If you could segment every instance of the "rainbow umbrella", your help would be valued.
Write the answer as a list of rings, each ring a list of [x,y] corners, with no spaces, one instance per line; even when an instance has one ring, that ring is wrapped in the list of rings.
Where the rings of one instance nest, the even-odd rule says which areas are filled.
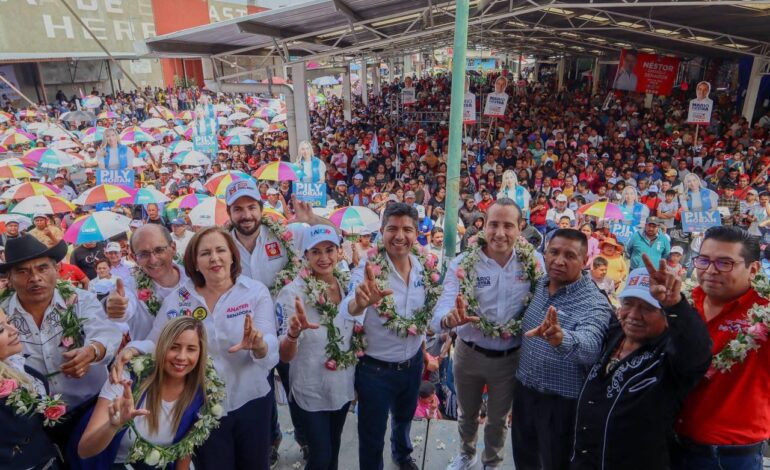
[[[241,102],[237,103],[236,103],[233,107],[235,111],[239,111],[248,113],[250,110],[249,106]]]
[[[174,120],[174,113],[169,109],[163,106],[151,106],[149,109],[149,114],[155,117],[159,117],[166,120]]]
[[[256,117],[266,119],[271,119],[276,115],[279,113],[274,109],[269,107],[263,107],[256,111],[254,115]]]
[[[94,109],[98,108],[102,105],[102,101],[100,97],[96,96],[89,96],[82,99],[81,102],[83,107],[89,109]]]
[[[11,212],[13,213],[33,215],[38,213],[47,214],[69,213],[75,209],[75,205],[63,198],[58,196],[35,195],[22,200],[19,204],[15,206]]]
[[[211,197],[202,194],[196,193],[194,194],[188,194],[177,198],[171,202],[167,205],[167,209],[191,209],[195,207],[205,200]]]
[[[79,244],[103,241],[115,236],[122,234],[128,231],[131,220],[124,215],[110,211],[99,211],[88,215],[82,216],[75,220],[65,233],[62,239],[72,244]]]
[[[192,142],[184,140],[180,140],[174,142],[169,145],[168,149],[172,154],[176,153],[180,153],[186,151],[194,150],[194,146]]]
[[[17,179],[30,178],[37,175],[36,173],[28,169],[21,166],[9,165],[4,166],[0,166],[0,179]]]
[[[365,207],[357,206],[350,206],[336,209],[329,216],[329,220],[337,227],[346,232],[353,233],[371,233],[377,231],[380,226],[379,216],[373,211]]]
[[[298,167],[291,163],[280,161],[276,161],[264,165],[257,169],[252,175],[252,176],[258,180],[285,181],[295,181],[299,179],[298,175],[299,169]]]
[[[258,117],[254,117],[244,121],[243,126],[258,129],[266,129],[270,126],[268,122]]]
[[[4,111],[0,111],[0,123],[8,122],[14,118],[12,114],[9,113]]]
[[[70,154],[64,152],[60,150],[52,148],[35,148],[24,153],[23,158],[29,161],[34,162],[38,168],[51,169],[74,166],[78,163],[78,160]]]
[[[226,138],[225,141],[225,145],[229,146],[238,145],[250,145],[255,144],[253,140],[247,136],[241,135],[233,135]]]
[[[285,216],[281,213],[271,208],[266,207],[262,209],[262,213],[263,217],[267,217],[279,223],[286,224],[287,220]]]
[[[55,189],[51,186],[46,184],[34,182],[26,182],[13,186],[0,195],[0,199],[11,200],[22,200],[37,195],[56,196],[58,188]]]
[[[79,195],[73,202],[78,205],[94,205],[99,203],[114,202],[127,198],[131,198],[133,195],[133,191],[127,187],[121,185],[109,184],[101,184],[91,188]]]
[[[283,123],[274,123],[269,125],[268,129],[266,131],[267,133],[282,132],[287,130],[285,126]]]
[[[287,119],[287,115],[284,113],[280,113],[282,114],[278,114],[272,118],[270,122],[272,123],[285,122]]]
[[[35,139],[35,136],[26,132],[15,129],[12,132],[5,134],[0,142],[0,144],[7,146],[14,145],[20,145],[28,143]]]
[[[144,131],[129,130],[129,131],[121,133],[120,138],[120,142],[123,144],[134,144],[138,142],[154,142],[155,138],[151,135]]]
[[[189,216],[192,225],[206,227],[216,225],[223,226],[230,220],[225,202],[221,199],[213,197],[208,197],[190,211]]]
[[[37,165],[37,163],[28,159],[23,157],[22,158],[11,157],[0,160],[0,166],[24,166],[28,168],[35,168]]]
[[[586,204],[578,209],[578,213],[583,215],[595,217],[599,219],[612,220],[621,220],[625,218],[623,210],[618,205],[604,201],[599,201],[594,203]]]
[[[166,121],[162,119],[153,117],[142,122],[141,124],[141,128],[150,128],[148,129],[164,127],[168,125]]]
[[[104,111],[96,115],[97,119],[119,119],[120,116],[116,113],[112,111]]]
[[[128,198],[122,199],[118,202],[124,204],[145,205],[154,203],[156,204],[169,202],[170,198],[152,186],[148,186],[139,189],[134,192],[134,195]]]
[[[206,182],[204,186],[210,193],[218,197],[223,197],[227,186],[234,181],[248,179],[253,180],[252,176],[240,171],[222,171],[211,176]]]
[[[180,119],[186,121],[190,121],[194,119],[195,117],[192,111],[187,110],[185,111],[180,111],[176,116],[177,119]]]
[[[183,166],[199,166],[210,165],[211,163],[210,159],[204,154],[198,151],[194,150],[189,150],[187,151],[181,152],[172,159],[172,162],[178,165]]]
[[[23,119],[24,118],[36,117],[38,114],[36,110],[32,109],[26,109],[19,111],[18,116]]]
[[[6,146],[0,145],[0,153],[4,153],[8,152],[8,148]]]
[[[226,131],[225,136],[226,137],[230,137],[236,135],[248,136],[249,138],[253,133],[252,129],[246,127],[238,126],[240,127],[235,127]]]

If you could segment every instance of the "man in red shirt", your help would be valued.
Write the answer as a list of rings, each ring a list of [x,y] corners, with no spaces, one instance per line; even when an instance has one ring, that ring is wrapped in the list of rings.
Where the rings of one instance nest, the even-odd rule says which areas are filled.
[[[724,469],[729,470],[762,470],[764,441],[770,437],[770,405],[768,384],[770,380],[770,346],[766,339],[766,329],[748,328],[751,324],[748,312],[755,306],[767,306],[770,301],[762,297],[750,284],[760,270],[758,241],[741,228],[733,226],[716,226],[706,231],[699,255],[693,261],[700,284],[691,292],[694,306],[706,323],[713,343],[712,352],[715,356],[710,370],[685,401],[676,425],[677,444],[673,452],[674,470]],[[753,336],[758,348],[741,354],[727,370],[718,370],[714,366],[726,351],[735,351],[737,332]]]
[[[76,287],[87,290],[89,286],[89,279],[82,270],[73,264],[62,262],[59,263],[59,276],[61,280],[69,281]]]

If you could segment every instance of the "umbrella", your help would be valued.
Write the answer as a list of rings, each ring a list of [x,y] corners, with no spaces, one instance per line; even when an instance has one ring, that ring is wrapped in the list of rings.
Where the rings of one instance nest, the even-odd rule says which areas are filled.
[[[595,217],[599,219],[612,220],[620,220],[624,219],[624,211],[618,205],[604,201],[599,201],[594,203],[586,204],[578,209],[578,213],[583,215]]]
[[[251,136],[253,132],[253,130],[249,128],[240,126],[239,127],[235,127],[226,131],[225,136],[228,137],[235,135]]]
[[[100,107],[102,103],[101,97],[96,96],[89,96],[82,99],[81,102],[83,107],[90,109],[95,109]]]
[[[23,157],[21,158],[11,157],[0,160],[0,166],[24,166],[30,168],[34,168],[38,166],[36,162]]]
[[[80,217],[74,221],[64,234],[63,239],[72,244],[79,244],[103,241],[115,236],[125,233],[129,230],[130,219],[124,215],[110,211],[100,211]]]
[[[158,118],[150,118],[141,123],[141,127],[144,128],[154,128],[165,127],[168,125],[166,121],[162,119]]]
[[[35,122],[31,123],[26,126],[26,130],[31,133],[33,133],[39,135],[44,131],[49,128],[50,125],[48,123],[40,122]]]
[[[264,165],[257,169],[253,174],[254,177],[259,180],[284,181],[295,181],[299,179],[298,174],[299,170],[298,167],[291,163],[280,161],[276,161]]]
[[[246,120],[243,125],[251,128],[262,129],[266,129],[269,127],[269,123],[264,120],[260,118],[254,118]]]
[[[139,142],[154,142],[155,138],[151,135],[143,131],[129,130],[129,131],[121,133],[120,138],[120,143],[130,145]]]
[[[97,115],[97,119],[119,119],[119,115],[114,112],[110,111],[105,111]]]
[[[8,152],[8,151],[7,147],[3,146],[4,145],[0,145],[0,153],[4,153]]]
[[[282,123],[272,123],[274,124],[270,124],[270,125],[266,131],[268,133],[278,132],[282,132],[287,130],[284,124]]]
[[[81,110],[77,110],[64,113],[60,116],[60,120],[66,122],[74,122],[79,121],[83,122],[88,121],[92,121],[96,120],[96,115],[92,112]]]
[[[284,112],[275,116],[270,120],[271,124],[284,122],[287,120],[287,116]]]
[[[0,144],[7,146],[14,145],[20,145],[28,143],[36,138],[35,136],[22,131],[17,130],[13,130],[13,131],[3,136]]]
[[[346,232],[359,234],[364,233],[371,233],[377,231],[380,226],[379,216],[373,211],[365,207],[354,206],[344,207],[334,210],[329,216],[329,220],[337,227]]]
[[[4,111],[0,111],[0,123],[2,123],[10,121],[12,118],[13,120],[13,115]]]
[[[236,145],[250,145],[255,144],[253,140],[247,136],[243,135],[233,135],[225,139],[225,144],[229,146]]]
[[[18,114],[20,118],[24,118],[35,117],[38,115],[37,111],[33,109],[26,109],[19,111],[19,113]]]
[[[42,136],[48,136],[54,139],[68,138],[69,134],[59,127],[55,126],[51,126],[44,129],[37,135]]]
[[[219,116],[218,118],[217,116],[217,124],[220,126],[231,126],[232,124],[227,118],[223,116]]]
[[[228,116],[228,120],[233,121],[244,120],[249,118],[249,115],[243,112],[236,112]]]
[[[16,179],[29,178],[35,176],[37,176],[35,172],[21,166],[5,165],[7,166],[0,166],[0,179]]]
[[[227,105],[223,103],[218,103],[214,105],[214,110],[217,112],[228,113],[232,112],[232,109]]]
[[[234,181],[249,179],[253,180],[252,176],[240,171],[223,171],[213,175],[206,181],[205,186],[208,191],[218,197],[223,196],[228,185]]]
[[[190,211],[189,216],[192,225],[206,227],[216,225],[223,226],[229,221],[229,216],[227,212],[227,207],[224,201],[218,198],[210,197],[204,200]]]
[[[256,117],[267,119],[273,119],[271,118],[278,114],[278,111],[270,107],[263,107],[256,111],[257,112],[253,115]]]
[[[68,213],[74,210],[75,206],[70,202],[63,198],[56,196],[37,195],[26,198],[13,208],[12,213],[21,214],[28,214],[30,215],[39,213],[46,214]]]
[[[163,106],[152,106],[149,108],[149,112],[152,116],[161,118],[167,120],[174,120],[174,115],[172,111],[167,108]]]
[[[233,107],[235,111],[239,111],[247,113],[251,111],[248,105],[245,104],[241,102],[237,102]]]
[[[336,85],[340,82],[334,77],[330,76],[323,76],[325,77],[320,77],[313,80],[312,80],[311,84],[318,86],[329,86]]]
[[[287,221],[286,217],[281,213],[271,208],[265,207],[262,210],[262,216],[272,219],[276,222],[280,223],[285,224]]]
[[[173,158],[172,162],[178,165],[183,166],[199,166],[210,165],[211,163],[210,159],[204,154],[198,151],[194,150],[190,150],[188,151],[183,151]]]
[[[194,146],[192,142],[183,140],[179,140],[181,141],[176,141],[170,144],[168,148],[171,153],[178,153],[193,150]]]
[[[80,147],[80,145],[71,140],[67,139],[64,139],[53,142],[49,147],[49,148],[57,150],[63,150],[75,148]]]
[[[273,76],[272,78],[271,76],[272,84],[287,84],[287,83],[286,79],[277,76]],[[264,84],[268,84],[270,80],[266,79],[265,79],[260,83]]]
[[[27,217],[23,215],[19,214],[0,214],[0,224],[6,225],[11,222],[17,222],[19,225],[19,230],[23,231],[30,227],[32,224],[31,220]]]
[[[38,168],[55,169],[66,167],[74,166],[78,163],[73,156],[57,149],[51,148],[35,148],[24,153],[23,158],[29,161],[35,162]]]
[[[187,110],[185,111],[180,111],[176,116],[177,119],[180,119],[186,121],[190,121],[194,119],[195,117],[192,111]]]
[[[194,194],[190,194],[183,196],[177,198],[166,206],[168,210],[169,209],[190,209],[195,207],[205,200],[211,197],[201,194],[196,193]]]
[[[39,195],[56,196],[57,192],[50,186],[46,184],[34,182],[26,182],[13,186],[0,195],[0,199],[11,200],[22,200],[32,196]]]
[[[120,200],[120,203],[125,204],[145,205],[155,203],[155,204],[169,202],[170,198],[152,186],[147,186],[137,190],[132,197]]]
[[[133,196],[133,191],[126,187],[121,185],[109,184],[101,184],[89,189],[82,193],[72,202],[78,205],[93,205],[108,202],[115,202]]]

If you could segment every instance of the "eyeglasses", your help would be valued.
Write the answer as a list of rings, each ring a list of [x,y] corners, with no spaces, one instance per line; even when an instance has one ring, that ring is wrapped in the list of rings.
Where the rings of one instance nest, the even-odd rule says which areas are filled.
[[[169,247],[168,245],[161,247],[157,247],[151,250],[146,250],[135,253],[135,256],[138,261],[144,261],[149,259],[153,255],[159,257],[166,253],[166,252]]]
[[[705,256],[698,256],[692,259],[694,268],[705,271],[713,264],[716,270],[723,273],[732,271],[737,262],[735,261],[724,259],[711,260],[711,259]]]

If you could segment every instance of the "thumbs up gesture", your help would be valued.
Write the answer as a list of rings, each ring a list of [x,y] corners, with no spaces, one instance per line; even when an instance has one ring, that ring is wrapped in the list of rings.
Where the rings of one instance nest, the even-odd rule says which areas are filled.
[[[525,337],[541,337],[553,347],[558,347],[563,342],[564,335],[559,323],[556,307],[550,306],[543,321],[540,326],[530,330],[525,333]]]
[[[241,342],[227,349],[229,353],[235,353],[242,350],[250,350],[256,358],[261,359],[267,355],[267,345],[263,338],[262,332],[254,328],[253,327],[252,319],[250,315],[245,315],[243,336]]]
[[[108,297],[106,303],[106,312],[108,317],[112,319],[123,319],[127,310],[129,302],[125,292],[125,288],[122,279],[118,278],[116,282],[116,286],[113,292]]]
[[[444,326],[447,328],[454,328],[469,323],[478,323],[481,319],[477,316],[466,316],[466,308],[465,303],[460,294],[457,294],[455,302],[455,307],[448,312],[444,320]]]
[[[303,331],[309,329],[318,329],[321,325],[314,323],[309,323],[301,301],[297,296],[295,299],[295,314],[290,317],[288,332],[289,335],[296,338]]]

